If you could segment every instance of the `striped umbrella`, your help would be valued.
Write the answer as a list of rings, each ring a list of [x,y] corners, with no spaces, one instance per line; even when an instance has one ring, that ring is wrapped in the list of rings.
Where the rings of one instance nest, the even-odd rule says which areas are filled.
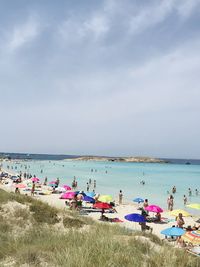
[[[200,231],[189,231],[185,233],[182,237],[184,241],[189,242],[195,245],[200,245]]]

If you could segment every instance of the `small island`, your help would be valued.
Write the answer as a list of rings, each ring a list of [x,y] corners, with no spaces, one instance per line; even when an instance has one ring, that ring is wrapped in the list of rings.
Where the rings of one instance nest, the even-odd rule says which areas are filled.
[[[122,162],[139,163],[168,163],[168,161],[156,158],[148,157],[115,157],[97,156],[82,156],[75,158],[72,160],[81,161],[100,161],[117,162]]]

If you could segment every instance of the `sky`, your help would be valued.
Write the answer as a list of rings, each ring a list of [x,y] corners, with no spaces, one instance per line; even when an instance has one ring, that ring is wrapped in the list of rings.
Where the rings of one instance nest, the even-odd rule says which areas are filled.
[[[61,0],[57,1],[51,0],[0,0],[0,101],[1,127],[0,152],[11,152],[98,155],[119,156],[145,156],[179,158],[200,158],[200,51],[200,0],[125,0],[121,1],[107,0],[103,1],[95,0]]]

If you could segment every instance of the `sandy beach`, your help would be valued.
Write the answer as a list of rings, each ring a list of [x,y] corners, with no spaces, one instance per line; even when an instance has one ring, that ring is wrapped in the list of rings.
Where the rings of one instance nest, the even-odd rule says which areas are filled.
[[[116,205],[115,210],[116,208],[117,213],[106,213],[106,216],[110,218],[119,218],[122,222],[118,223],[118,225],[134,230],[141,230],[141,226],[137,223],[128,221],[124,218],[125,215],[133,213],[139,213],[140,215],[141,211],[138,208],[138,204],[132,203],[123,203],[120,205],[118,205],[118,200],[116,200]],[[146,224],[153,228],[153,233],[155,234],[162,239],[165,237],[160,233],[160,232],[165,229],[174,225],[176,225],[175,216],[171,216],[168,211],[164,210],[164,211],[161,215],[163,219],[164,222],[160,223],[156,223],[152,222]],[[33,197],[45,202],[46,202],[50,205],[54,206],[61,209],[68,209],[70,208],[66,206],[64,199],[60,199],[60,194],[58,194],[42,195],[37,194]],[[14,192],[15,191],[15,187],[11,179],[7,179],[8,184],[0,184],[0,188],[10,192]],[[197,217],[184,217],[185,225],[184,224],[185,227],[189,225],[192,226],[195,224],[198,225],[200,224],[194,222],[199,218]],[[95,220],[100,222],[99,220],[100,216],[100,212],[92,212],[87,215],[81,215],[84,216],[89,216],[93,218]],[[26,194],[30,195],[30,192],[22,191],[24,190],[20,189],[20,193],[23,194],[27,193]],[[154,214],[150,212],[150,216],[153,216]],[[13,172],[9,174],[13,174]],[[150,203],[148,204],[152,204],[154,203]]]

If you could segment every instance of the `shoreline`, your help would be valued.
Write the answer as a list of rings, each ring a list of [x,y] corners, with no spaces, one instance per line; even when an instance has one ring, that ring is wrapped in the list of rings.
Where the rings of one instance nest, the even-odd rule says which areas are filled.
[[[115,210],[116,208],[117,212],[118,213],[106,213],[106,215],[110,218],[116,218],[116,217],[123,221],[117,224],[121,226],[132,230],[141,230],[141,226],[138,223],[130,222],[124,219],[124,216],[131,213],[141,213],[141,211],[138,211],[138,205],[131,202],[125,202],[121,205],[116,204]],[[160,234],[161,231],[176,224],[175,219],[175,217],[170,215],[165,209],[161,214],[162,218],[167,218],[166,223],[147,223],[147,225],[153,228],[153,234],[157,235],[157,236],[163,240],[164,236]],[[49,195],[35,195],[34,198],[35,198],[42,201],[47,203],[52,206],[56,207],[60,209],[67,209],[67,206],[65,204],[65,200],[59,198],[61,194],[51,194]],[[14,192],[15,188],[11,179],[8,178],[9,184],[9,186],[7,185],[0,184],[0,188],[6,191],[15,193]],[[185,226],[191,225],[192,227],[195,223],[195,219],[196,221],[199,217],[193,216],[195,217],[184,217],[185,222]],[[83,216],[88,216],[99,222],[100,214],[99,212],[93,212]],[[26,192],[21,189],[20,188],[20,193],[22,194],[26,194],[30,195],[30,192]],[[4,171],[12,175],[15,173],[9,171],[9,172],[2,169],[2,171]],[[115,202],[118,203],[118,201]],[[152,212],[151,215],[153,214]]]

